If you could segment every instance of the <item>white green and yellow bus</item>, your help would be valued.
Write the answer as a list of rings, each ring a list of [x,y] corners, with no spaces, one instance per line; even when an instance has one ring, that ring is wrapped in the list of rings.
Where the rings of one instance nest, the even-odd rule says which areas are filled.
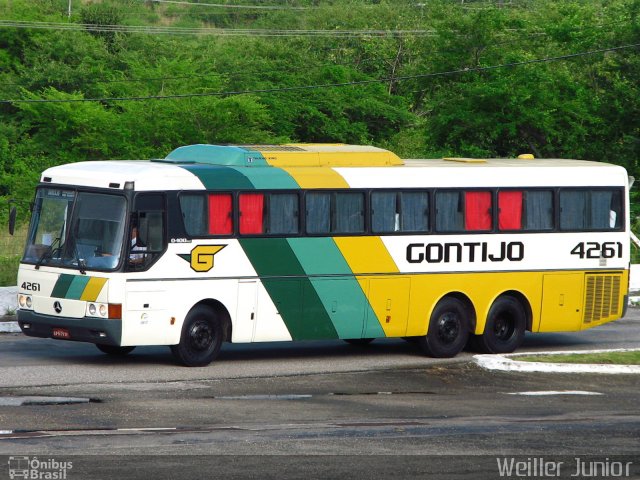
[[[27,244],[19,270],[18,321],[23,332],[30,336],[92,342],[104,353],[122,355],[141,345],[168,345],[180,363],[191,366],[207,365],[217,356],[223,342],[258,342],[333,339],[363,344],[377,338],[397,337],[415,340],[424,352],[435,357],[455,357],[468,342],[485,352],[512,352],[520,345],[526,332],[580,331],[624,316],[629,272],[629,182],[625,168],[606,163],[555,159],[472,159],[402,160],[389,151],[367,146],[293,144],[276,146],[233,146],[195,145],[178,148],[162,160],[81,162],[46,169],[37,188]]]

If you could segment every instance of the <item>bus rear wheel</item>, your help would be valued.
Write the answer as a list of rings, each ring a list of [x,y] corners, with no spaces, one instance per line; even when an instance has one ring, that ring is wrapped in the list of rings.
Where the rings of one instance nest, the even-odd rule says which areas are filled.
[[[476,337],[474,342],[481,352],[488,353],[498,354],[501,353],[510,353],[516,350],[521,344],[524,338],[526,326],[526,314],[521,302],[511,296],[504,296],[497,299],[490,308],[485,327],[484,333]]]
[[[171,350],[175,358],[183,365],[193,367],[209,365],[215,359],[219,352],[222,344],[223,332],[222,327],[213,310],[203,305],[198,305],[189,312],[184,322],[179,343],[171,346]]]
[[[438,303],[431,316],[427,335],[418,339],[418,343],[423,351],[430,356],[438,358],[448,358],[456,356],[465,347],[469,333],[469,321],[467,311],[463,302],[453,297],[449,297],[442,300]]]
[[[96,344],[96,347],[102,352],[109,355],[116,356],[124,356],[126,355],[135,349],[135,346],[125,346],[127,347],[110,345],[100,344]]]

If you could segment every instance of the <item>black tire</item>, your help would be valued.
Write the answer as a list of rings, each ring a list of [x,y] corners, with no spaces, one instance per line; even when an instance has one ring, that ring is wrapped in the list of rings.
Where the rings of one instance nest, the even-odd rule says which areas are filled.
[[[370,344],[374,339],[375,338],[356,338],[354,339],[344,339],[345,342],[351,345],[358,346],[366,346]]]
[[[502,296],[495,301],[490,309],[485,327],[484,333],[476,337],[474,343],[481,352],[486,353],[510,353],[516,350],[521,344],[524,338],[526,327],[526,313],[524,308],[520,301],[511,296]]]
[[[419,338],[418,343],[422,349],[427,355],[438,358],[450,358],[456,356],[465,347],[469,334],[469,322],[468,313],[463,302],[453,297],[442,299],[433,311],[430,320],[427,335]]]
[[[124,356],[128,354],[135,349],[135,346],[124,346],[126,347],[109,345],[100,344],[96,344],[96,347],[102,352],[109,355],[116,356]]]
[[[185,319],[182,329],[180,343],[170,347],[175,358],[183,365],[193,367],[209,365],[215,359],[219,352],[222,344],[223,336],[223,329],[213,310],[203,305],[198,305],[191,310]]]

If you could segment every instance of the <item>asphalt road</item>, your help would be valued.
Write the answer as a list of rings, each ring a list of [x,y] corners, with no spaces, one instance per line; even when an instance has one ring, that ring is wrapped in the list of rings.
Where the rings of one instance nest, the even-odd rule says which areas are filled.
[[[600,375],[530,374],[486,371],[472,364],[469,352],[447,362],[423,357],[414,346],[402,341],[378,341],[365,348],[334,342],[225,346],[221,358],[209,367],[193,369],[175,366],[167,348],[140,348],[124,359],[109,358],[90,345],[29,338],[18,335],[1,335],[0,340],[0,479],[9,478],[10,455],[56,461],[39,468],[71,462],[65,478],[329,478],[347,475],[352,478],[501,478],[498,462],[516,457],[523,463],[520,478],[540,478],[539,462],[554,474],[553,466],[564,461],[561,478],[571,478],[578,465],[609,465],[609,473],[631,461],[628,478],[640,478],[640,410],[638,406],[638,377],[630,375]],[[640,311],[635,309],[623,320],[590,331],[568,334],[529,335],[521,351],[637,347],[640,343]],[[10,405],[11,401],[28,398],[25,405]],[[66,397],[59,404],[51,397]]]

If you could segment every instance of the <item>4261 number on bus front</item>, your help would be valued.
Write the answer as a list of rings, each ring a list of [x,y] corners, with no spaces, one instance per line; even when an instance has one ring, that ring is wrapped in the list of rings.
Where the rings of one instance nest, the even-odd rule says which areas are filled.
[[[621,242],[580,242],[569,252],[574,255],[578,255],[580,259],[618,258],[622,258],[623,246]]]

